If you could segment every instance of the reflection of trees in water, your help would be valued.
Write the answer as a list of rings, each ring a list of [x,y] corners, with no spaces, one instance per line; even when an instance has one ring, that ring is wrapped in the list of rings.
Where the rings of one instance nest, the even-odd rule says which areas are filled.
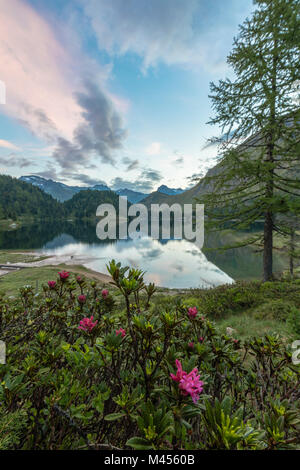
[[[33,225],[26,225],[14,231],[4,232],[0,232],[0,248],[5,249],[39,249],[48,244],[48,246],[55,247],[70,243],[70,237],[76,242],[104,245],[117,243],[115,240],[98,240],[96,233],[96,221],[78,221],[74,222],[62,221],[56,223],[52,222],[46,222]],[[255,253],[254,249],[250,247],[245,247],[222,251],[211,251],[209,250],[233,242],[228,232],[225,237],[223,233],[206,233],[203,252],[209,261],[211,262],[234,279],[243,279],[260,278],[262,271],[262,257],[261,253]],[[275,256],[275,271],[282,271],[286,266],[286,258]],[[195,249],[195,256],[197,256],[198,248],[191,242],[191,250]],[[162,246],[170,242],[170,240],[158,240]],[[160,253],[159,251],[151,253],[152,258],[158,257]],[[258,225],[252,228],[252,231],[256,231],[262,228]],[[150,253],[145,252],[145,256],[149,256]],[[233,237],[237,238],[236,232]],[[122,240],[122,244],[127,242]],[[128,243],[133,242],[128,239]]]
[[[216,265],[234,279],[260,279],[262,276],[262,252],[255,252],[255,248],[249,246],[220,251],[212,250],[215,248],[222,247],[222,245],[227,245],[234,242],[229,233],[224,234],[220,233],[211,233],[206,235],[205,242],[203,251],[209,261]],[[284,256],[280,256],[275,253],[274,260],[274,270],[282,272],[286,265],[286,260]],[[260,228],[257,224],[252,230],[248,230],[248,233],[252,231],[256,231]],[[235,231],[234,238],[236,241],[237,235]]]
[[[46,222],[37,224],[24,226],[14,231],[4,232],[0,232],[0,247],[3,249],[40,249],[49,242],[64,235],[68,235],[74,238],[76,242],[107,244],[115,243],[115,241],[108,240],[102,241],[97,238],[96,231],[96,223],[84,221],[70,222],[66,221],[62,222],[60,221],[56,223]]]

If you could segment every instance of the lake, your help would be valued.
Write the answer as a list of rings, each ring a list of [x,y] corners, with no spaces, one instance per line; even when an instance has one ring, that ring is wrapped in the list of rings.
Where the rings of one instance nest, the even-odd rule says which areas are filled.
[[[25,225],[16,230],[0,232],[0,249],[36,250],[49,255],[68,256],[79,256],[84,259],[83,265],[96,271],[106,273],[106,265],[111,258],[123,264],[139,268],[146,272],[145,278],[147,282],[154,282],[159,286],[174,288],[207,288],[232,282],[239,279],[260,279],[262,270],[262,255],[249,247],[238,248],[224,251],[214,251],[230,241],[230,234],[205,234],[205,242],[203,250],[199,250],[195,244],[187,240],[155,240],[150,237],[145,237],[135,240],[100,241],[96,235],[96,223],[77,221],[60,221],[56,223],[47,222],[30,225]],[[282,271],[286,266],[286,260],[279,258],[275,258],[275,270]],[[262,228],[254,227],[254,231]]]

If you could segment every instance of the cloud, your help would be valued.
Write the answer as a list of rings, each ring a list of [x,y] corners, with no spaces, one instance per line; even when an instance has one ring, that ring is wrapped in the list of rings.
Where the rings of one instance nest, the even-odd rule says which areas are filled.
[[[72,95],[72,90],[75,86],[74,79],[74,70],[70,57],[58,40],[47,22],[35,12],[33,8],[22,0],[0,0],[0,53],[1,57],[0,68],[0,77],[6,82],[7,95],[6,104],[3,110],[12,116],[19,118],[22,123],[26,123],[35,134],[46,139],[54,138],[58,131],[65,136],[71,136],[73,130],[80,118],[80,109]],[[55,124],[51,127],[51,137],[48,126],[50,122]],[[46,129],[46,135],[43,134]]]
[[[97,159],[104,163],[115,164],[114,151],[121,148],[126,135],[121,115],[126,107],[126,102],[110,93],[106,89],[107,69],[86,58],[80,49],[78,39],[74,40],[72,46],[65,40],[67,36],[60,35],[62,27],[57,20],[54,31],[51,27],[50,22],[40,15],[24,0],[0,0],[0,76],[6,83],[7,97],[3,112],[16,119],[36,136],[54,147],[53,157],[61,169],[75,170],[78,165],[86,165],[87,169],[92,167],[91,159]],[[87,76],[93,76],[93,82],[87,80]],[[68,30],[68,23],[63,26]]]
[[[178,151],[175,151],[173,152],[176,157],[174,161],[174,164],[177,166],[182,166],[184,163],[184,158],[183,156],[178,154]]]
[[[64,182],[66,179],[81,183],[80,185],[84,185],[90,187],[99,184],[107,185],[105,181],[95,178],[85,174],[71,173],[66,172],[62,175],[57,173],[55,167],[51,164],[49,164],[47,169],[43,171],[39,171],[38,173],[33,173],[34,175],[49,179],[56,181]]]
[[[89,18],[98,41],[99,48],[104,49],[112,55],[123,55],[127,53],[134,53],[142,58],[144,69],[162,62],[168,65],[201,65],[211,70],[225,66],[225,58],[232,45],[232,29],[248,14],[252,4],[251,0],[244,1],[236,0],[215,0],[211,2],[204,0],[125,0],[114,0],[109,2],[105,0],[78,0]]]
[[[123,128],[123,121],[120,115],[116,111],[112,103],[97,85],[91,82],[86,82],[85,91],[76,94],[76,98],[82,110],[82,117],[84,121],[74,130],[74,137],[72,142],[60,136],[57,140],[57,146],[54,151],[53,156],[59,164],[61,168],[74,171],[78,168],[83,166],[86,168],[95,168],[95,165],[90,162],[93,156],[97,157],[104,163],[115,164],[114,150],[122,148],[122,143],[127,135],[127,131]]]
[[[151,169],[144,169],[141,175],[142,180],[143,179],[145,179],[150,181],[157,182],[161,180],[161,174],[159,171]]]
[[[12,143],[8,141],[0,139],[0,147],[6,148],[12,150],[20,150],[19,147],[18,147]]]
[[[186,178],[187,181],[190,187],[192,187],[196,185],[200,180],[200,179],[204,177],[205,173],[205,171],[201,171],[199,172],[194,174]]]
[[[110,185],[113,190],[117,190],[120,189],[125,188],[146,193],[151,193],[154,189],[154,185],[161,180],[161,175],[158,171],[151,169],[144,169],[136,179],[135,181],[126,180],[120,177],[114,178]]]
[[[90,177],[89,175],[79,174],[70,174],[69,177],[74,180],[84,184],[90,187],[90,186],[101,185],[106,185],[106,182],[102,180],[100,180],[96,178]]]
[[[127,172],[130,171],[137,169],[139,166],[139,161],[136,159],[131,159],[127,157],[124,157],[122,161],[127,167],[126,170]]]
[[[49,164],[47,169],[43,171],[39,171],[38,173],[33,173],[33,175],[42,177],[46,179],[51,179],[55,181],[60,181],[60,178],[57,173],[56,169],[53,165]]]
[[[152,142],[146,149],[146,154],[151,156],[158,155],[161,153],[161,143],[159,142]]]
[[[14,152],[13,152],[5,156],[0,156],[0,164],[5,166],[6,167],[11,167],[24,168],[33,165],[32,161],[24,157],[19,155]]]

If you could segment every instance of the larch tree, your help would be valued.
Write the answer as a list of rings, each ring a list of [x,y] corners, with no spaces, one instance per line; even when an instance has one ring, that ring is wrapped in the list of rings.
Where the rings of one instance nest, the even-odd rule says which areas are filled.
[[[300,206],[294,202],[300,197],[300,164],[299,127],[300,123],[299,102],[300,77],[299,72],[300,44],[300,0],[254,0],[257,8],[249,19],[239,26],[239,35],[234,39],[233,48],[226,61],[233,70],[233,78],[220,80],[218,84],[211,83],[211,92],[210,96],[215,114],[209,123],[221,127],[223,136],[211,140],[220,147],[220,162],[215,173],[207,181],[209,190],[201,201],[205,203],[208,230],[221,230],[225,227],[239,230],[251,227],[254,222],[263,221],[264,231],[246,239],[239,246],[261,242],[263,249],[263,277],[266,282],[273,278],[273,238],[275,233],[284,233],[280,214],[290,212],[295,215],[294,208]]]

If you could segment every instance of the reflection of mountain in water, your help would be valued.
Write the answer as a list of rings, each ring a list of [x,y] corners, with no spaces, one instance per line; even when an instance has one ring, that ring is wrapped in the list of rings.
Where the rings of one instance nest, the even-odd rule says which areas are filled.
[[[227,273],[232,279],[243,279],[260,278],[262,269],[262,256],[249,247],[238,248],[221,252],[209,250],[230,243],[230,234],[223,235],[219,234],[205,234],[205,243],[203,251],[205,256],[201,259],[201,253],[192,242],[183,241],[165,240],[154,241],[150,238],[145,238],[142,242],[137,240],[98,240],[96,233],[96,222],[84,221],[67,221],[55,223],[44,223],[24,226],[14,231],[0,232],[0,249],[42,249],[51,250],[71,246],[76,250],[80,250],[77,244],[83,244],[94,249],[99,253],[99,248],[112,256],[124,258],[127,252],[131,254],[128,260],[133,264],[143,262],[154,262],[164,258],[166,251],[172,258],[169,262],[170,269],[179,276],[183,271],[184,260],[198,259],[202,267],[206,261],[210,262],[209,271],[214,272],[218,277],[223,272]],[[275,258],[275,270],[283,270],[283,258]],[[171,250],[174,246],[180,251],[181,260],[177,260],[177,253]],[[262,227],[257,226],[252,229],[257,230]],[[138,255],[133,249],[138,247]],[[160,269],[169,269],[162,265]],[[142,263],[141,268],[145,269]]]

